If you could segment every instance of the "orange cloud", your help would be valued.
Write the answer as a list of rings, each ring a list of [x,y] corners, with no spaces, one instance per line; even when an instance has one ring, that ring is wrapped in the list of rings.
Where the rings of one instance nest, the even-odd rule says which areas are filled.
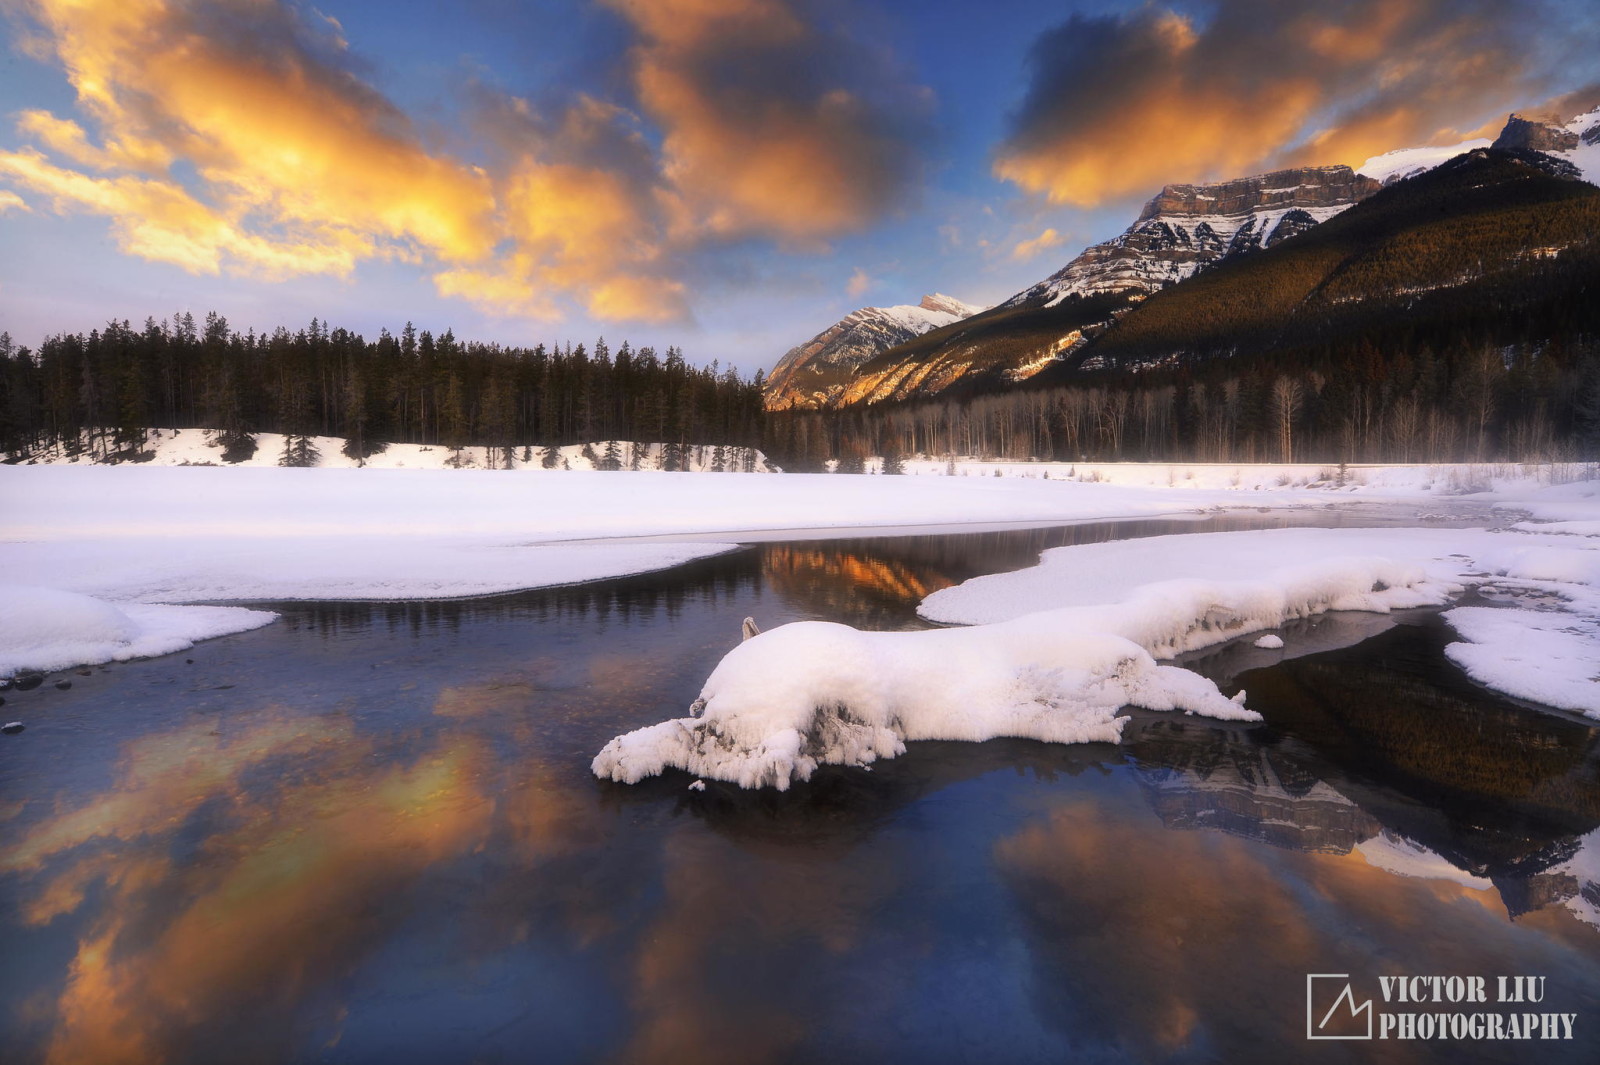
[[[355,73],[338,22],[271,0],[20,0],[32,20],[27,50],[62,65],[85,122],[35,109],[19,113],[16,128],[34,146],[0,153],[0,180],[43,196],[57,212],[104,215],[122,252],[204,274],[224,273],[273,280],[309,273],[348,278],[362,261],[391,258],[425,265],[440,292],[502,315],[553,318],[574,302],[596,318],[660,321],[687,317],[686,258],[705,239],[760,233],[802,243],[864,225],[889,206],[915,168],[910,146],[897,136],[898,88],[844,73],[849,64],[827,58],[843,41],[809,25],[779,0],[681,0],[643,5],[614,0],[641,35],[633,55],[638,93],[665,131],[663,147],[650,144],[627,109],[583,96],[544,115],[524,100],[479,87],[477,130],[488,135],[489,165],[473,165],[429,146],[404,113]],[[749,47],[762,57],[759,77],[729,60]]]
[[[25,201],[15,193],[8,190],[0,190],[0,214],[10,210],[18,210],[26,212],[31,210]]]
[[[842,35],[805,22],[785,0],[602,0],[631,21],[643,40],[632,51],[633,73],[641,104],[665,131],[663,169],[699,224],[720,235],[764,234],[806,243],[861,228],[893,207],[917,177],[921,156],[917,142],[933,100],[928,90],[885,74],[885,57],[866,55]]]
[[[1011,258],[1018,261],[1027,261],[1042,252],[1061,245],[1066,239],[1055,228],[1048,228],[1036,237],[1021,241],[1012,248]]]
[[[1215,179],[1296,163],[1358,162],[1392,148],[1463,139],[1456,127],[1464,118],[1473,124],[1525,97],[1533,82],[1521,5],[1437,0],[1336,0],[1308,7],[1257,0],[1222,0],[1206,22],[1149,6],[1126,16],[1076,16],[1038,38],[1031,53],[1032,79],[1010,134],[995,154],[994,174],[1054,203],[1087,206],[1134,194],[1146,195],[1166,182]]]

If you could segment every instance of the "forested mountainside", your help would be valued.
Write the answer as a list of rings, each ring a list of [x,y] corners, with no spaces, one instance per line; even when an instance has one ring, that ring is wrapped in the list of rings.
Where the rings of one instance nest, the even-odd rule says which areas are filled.
[[[761,378],[744,379],[733,369],[690,367],[677,349],[621,346],[507,348],[406,329],[373,340],[315,321],[298,332],[237,333],[217,314],[207,315],[202,326],[187,313],[137,330],[116,321],[90,333],[48,337],[35,352],[0,334],[0,448],[11,460],[56,445],[76,447],[85,430],[113,429],[107,447],[136,456],[148,429],[201,427],[217,430],[229,452],[249,454],[257,431],[294,437],[341,436],[351,457],[363,457],[376,442],[514,447],[635,439],[666,443],[669,469],[684,444],[759,446],[762,430]]]
[[[1040,377],[1056,383],[1085,370],[1142,367],[1220,357],[1270,356],[1281,364],[1345,359],[1366,346],[1389,352],[1517,345],[1543,346],[1593,333],[1600,324],[1600,189],[1565,175],[1547,156],[1524,150],[1479,149],[1383,190],[1354,208],[1260,255],[1231,260],[1144,300],[1070,359]]]
[[[1157,314],[1141,306],[1157,292],[1183,291],[1189,298],[1160,304],[1190,314],[1216,292],[1198,281],[1231,263],[1258,261],[1248,326],[1258,331],[1304,296],[1304,259],[1267,254],[1319,229],[1388,185],[1419,179],[1452,157],[1452,150],[1414,147],[1367,160],[1361,173],[1344,166],[1302,168],[1205,185],[1168,185],[1149,202],[1129,229],[1110,241],[1090,247],[1054,274],[992,309],[880,351],[804,406],[838,409],[923,398],[993,394],[1035,382],[1060,383],[1064,373],[1105,367],[1092,353],[1111,354],[1144,345]],[[1512,115],[1494,144],[1479,139],[1459,146],[1458,159],[1472,149],[1491,148],[1556,178],[1593,179],[1600,171],[1600,111],[1591,111],[1563,125]],[[1388,269],[1375,261],[1350,264],[1325,296],[1329,300],[1366,301],[1360,286],[1391,284],[1407,289],[1405,296],[1459,286],[1467,272],[1450,273],[1449,257],[1461,251],[1459,239],[1438,240],[1435,232],[1410,240],[1436,244],[1419,262],[1408,259],[1412,248],[1400,241]],[[1491,219],[1494,194],[1480,190],[1472,208],[1488,260],[1549,257],[1555,244],[1509,220]],[[1434,210],[1453,211],[1451,205],[1428,202],[1426,190],[1414,190],[1380,221],[1400,232],[1429,225]],[[1222,309],[1205,307],[1201,317],[1225,330],[1243,322]],[[769,410],[796,404],[777,403],[769,386]],[[1227,344],[1206,338],[1207,351]],[[1406,204],[1419,215],[1405,217]]]

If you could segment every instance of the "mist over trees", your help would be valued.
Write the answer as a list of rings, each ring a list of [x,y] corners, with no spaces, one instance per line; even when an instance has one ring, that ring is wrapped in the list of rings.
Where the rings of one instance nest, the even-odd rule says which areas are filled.
[[[90,448],[102,455],[135,454],[151,428],[204,428],[216,431],[227,460],[254,453],[256,432],[282,433],[289,438],[282,461],[289,466],[316,461],[309,437],[342,437],[347,455],[363,457],[385,442],[405,442],[451,447],[530,448],[621,439],[663,443],[668,466],[689,444],[759,447],[762,432],[761,375],[744,379],[732,368],[689,366],[678,349],[633,348],[629,343],[521,348],[460,341],[449,331],[437,336],[408,325],[396,336],[384,329],[375,341],[314,320],[302,331],[235,332],[214,312],[198,323],[187,313],[134,330],[125,320],[85,334],[58,334],[31,351],[0,333],[0,450],[17,457],[57,444],[74,448],[88,432]]]

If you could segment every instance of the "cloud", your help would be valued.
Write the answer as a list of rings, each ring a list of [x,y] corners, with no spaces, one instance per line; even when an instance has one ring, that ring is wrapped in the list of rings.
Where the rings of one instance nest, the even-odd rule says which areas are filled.
[[[17,194],[8,190],[0,189],[0,215],[10,210],[18,210],[26,212],[31,210],[26,202]]]
[[[1011,250],[1011,258],[1017,261],[1025,261],[1030,260],[1040,253],[1063,244],[1066,238],[1053,228],[1048,228],[1036,237],[1018,242]]]
[[[436,148],[401,110],[369,84],[337,20],[275,0],[20,0],[32,20],[24,45],[31,53],[60,64],[77,95],[78,117],[26,109],[15,118],[27,146],[0,152],[0,180],[49,203],[56,212],[104,215],[122,252],[195,272],[275,280],[310,273],[348,279],[363,261],[389,259],[417,264],[431,273],[438,291],[499,315],[554,318],[575,304],[596,318],[662,321],[688,317],[686,276],[701,245],[733,236],[767,236],[800,247],[869,224],[897,203],[917,174],[917,154],[901,117],[925,101],[835,32],[817,28],[781,0],[673,0],[645,5],[613,1],[639,35],[630,60],[640,101],[658,131],[628,108],[580,94],[541,107],[483,84],[470,87],[472,162]]]
[[[799,5],[783,0],[602,0],[629,20],[641,38],[629,57],[640,103],[664,130],[664,168],[697,223],[726,236],[762,235],[807,242],[861,229],[896,207],[920,178],[933,99],[930,91],[898,75],[888,56],[870,52],[838,31],[807,20]]]
[[[868,275],[864,269],[857,267],[848,280],[846,288],[847,294],[852,298],[858,298],[864,295],[874,284],[874,280]]]
[[[1462,140],[1459,122],[1476,123],[1536,92],[1535,50],[1528,41],[1529,4],[1434,0],[1331,0],[1315,5],[1287,5],[1265,0],[1220,0],[1207,21],[1153,6],[1120,16],[1075,16],[1036,39],[1030,55],[1030,85],[993,162],[994,174],[1054,203],[1088,206],[1135,194],[1147,195],[1166,182],[1213,179],[1299,163],[1355,162],[1399,146]]]

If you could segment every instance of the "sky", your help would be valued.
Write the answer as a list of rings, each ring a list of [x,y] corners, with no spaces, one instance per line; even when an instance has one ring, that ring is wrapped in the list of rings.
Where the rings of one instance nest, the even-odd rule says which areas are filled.
[[[1089,243],[1115,235],[1164,183],[1220,179],[1301,164],[1359,163],[1388,149],[1492,136],[1510,110],[1577,113],[1600,97],[1600,10],[1570,0],[1214,0],[1209,3],[892,0],[382,0],[0,0],[0,328],[21,344],[118,320],[219,311],[237,328],[301,327],[315,317],[369,336],[406,324],[501,344],[607,340],[681,347],[691,362],[768,369],[784,352],[858,306],[912,303],[932,291],[991,305],[1053,272]]]

